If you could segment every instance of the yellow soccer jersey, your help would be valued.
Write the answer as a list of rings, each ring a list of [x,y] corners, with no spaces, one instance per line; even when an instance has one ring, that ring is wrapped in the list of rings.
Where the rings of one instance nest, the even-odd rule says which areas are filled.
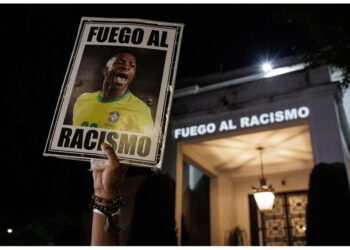
[[[135,96],[129,91],[124,95],[108,101],[102,99],[98,92],[83,94],[77,98],[77,100],[74,106],[73,115],[73,125],[78,126],[84,126],[102,128],[144,133],[153,128],[153,121],[150,109],[145,103]]]

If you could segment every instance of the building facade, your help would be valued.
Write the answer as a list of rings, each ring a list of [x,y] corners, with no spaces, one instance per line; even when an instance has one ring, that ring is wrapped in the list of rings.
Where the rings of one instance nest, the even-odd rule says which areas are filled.
[[[170,174],[176,182],[175,213],[179,243],[193,245],[229,245],[234,244],[253,245],[303,245],[305,241],[304,235],[306,230],[305,213],[310,174],[316,164],[341,162],[346,165],[348,180],[350,171],[350,156],[349,152],[350,138],[350,93],[349,88],[344,94],[339,91],[336,83],[340,80],[339,73],[328,66],[310,69],[306,68],[304,64],[285,59],[272,71],[264,73],[252,68],[220,73],[196,79],[183,79],[183,81],[193,81],[193,86],[175,91],[162,171]],[[283,208],[271,215],[256,213],[252,199],[252,186],[258,186],[262,166],[267,182],[273,186],[277,195],[275,202],[291,210],[293,204],[298,204],[292,212],[285,210],[286,215],[281,216]],[[258,146],[263,148],[262,155],[259,155]],[[185,229],[189,236],[184,236]]]

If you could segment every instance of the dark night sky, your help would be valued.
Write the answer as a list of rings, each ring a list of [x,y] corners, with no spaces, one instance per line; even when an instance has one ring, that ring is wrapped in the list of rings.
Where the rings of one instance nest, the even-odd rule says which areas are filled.
[[[86,163],[48,158],[42,156],[56,103],[74,44],[81,16],[142,18],[154,20],[185,23],[182,46],[178,68],[178,79],[188,76],[200,76],[218,71],[222,63],[224,71],[254,65],[267,56],[277,58],[293,54],[298,44],[298,37],[279,20],[274,18],[274,14],[287,5],[257,4],[243,5],[239,4],[223,5],[202,4],[188,5],[174,4],[160,5],[155,4],[111,5],[103,4],[99,5],[87,4],[82,5],[54,4],[46,5],[34,4],[28,5],[18,4],[14,5],[2,4],[0,8],[1,52],[2,118],[2,138],[3,160],[10,160],[6,164],[2,162],[1,180],[1,190],[6,191],[1,201],[8,203],[8,207],[1,206],[1,210],[7,210],[8,218],[29,219],[32,211],[70,210],[72,205],[76,209],[85,209],[91,193],[91,177]],[[24,216],[24,210],[29,212]]]

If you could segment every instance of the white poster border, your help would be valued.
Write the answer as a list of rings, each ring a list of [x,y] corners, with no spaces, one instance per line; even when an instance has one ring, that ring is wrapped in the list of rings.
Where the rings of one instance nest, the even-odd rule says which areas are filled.
[[[129,150],[129,153],[115,149],[120,161],[125,164],[147,167],[161,168],[163,156],[168,123],[170,113],[177,68],[183,28],[184,24],[162,22],[140,19],[110,18],[86,17],[82,17],[78,33],[67,71],[64,79],[59,98],[44,152],[44,156],[54,156],[60,158],[87,161],[91,159],[104,159],[105,157],[99,147],[101,143],[101,135],[106,133],[105,138],[108,133],[119,132],[125,138],[137,138],[138,143],[146,136],[151,139],[150,145],[150,149],[146,157],[144,154],[135,155],[135,151],[139,152],[138,149]],[[135,49],[163,51],[165,53],[158,99],[154,117],[154,129],[146,135],[138,132],[120,131],[115,131],[111,129],[81,127],[70,124],[65,124],[65,118],[67,114],[74,89],[80,64],[83,58],[83,54],[88,45],[97,48],[98,46],[109,47]],[[146,44],[146,38],[140,44],[133,44],[125,43],[115,45],[115,40],[105,42],[87,41],[87,36],[93,27],[109,27],[142,29],[145,37],[149,37],[150,32],[157,32],[162,35],[166,33],[166,41],[163,47],[158,44]],[[94,140],[94,144],[98,144],[98,147],[92,150],[84,148],[70,147],[62,143],[58,146],[63,129],[72,131],[74,135],[79,132],[84,137],[89,133],[91,140],[91,135],[98,133],[99,137],[98,142]],[[143,144],[143,149],[147,148],[148,139],[142,140],[147,142]]]

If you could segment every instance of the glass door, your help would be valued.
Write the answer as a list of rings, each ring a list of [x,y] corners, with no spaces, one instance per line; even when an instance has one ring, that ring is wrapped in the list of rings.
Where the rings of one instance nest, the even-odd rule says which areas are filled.
[[[305,238],[306,224],[307,191],[300,191],[296,192],[275,193],[276,196],[274,206],[272,211],[261,213],[258,209],[254,199],[252,195],[249,196],[250,208],[251,230],[251,239],[252,245],[277,246],[302,246],[306,244]]]

